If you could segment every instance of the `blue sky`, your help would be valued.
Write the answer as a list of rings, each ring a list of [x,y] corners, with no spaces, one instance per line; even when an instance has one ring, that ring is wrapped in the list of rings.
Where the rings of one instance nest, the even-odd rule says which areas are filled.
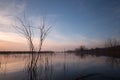
[[[56,15],[58,20],[57,22],[60,27],[58,27],[58,30],[64,34],[68,35],[71,34],[80,34],[84,35],[88,37],[97,37],[95,36],[104,37],[110,37],[118,34],[119,31],[119,27],[120,23],[119,24],[120,18],[120,1],[118,0],[35,0],[28,0],[28,4],[26,9],[33,15],[35,14],[38,15]]]
[[[4,19],[3,15],[7,14],[8,15],[18,16],[24,14],[22,13],[26,13],[32,20],[36,24],[38,24],[39,17],[44,16],[46,16],[48,23],[54,25],[49,36],[48,37],[48,42],[51,41],[49,45],[51,45],[53,49],[54,47],[54,46],[60,49],[63,49],[64,47],[68,49],[72,49],[81,45],[85,45],[89,47],[93,47],[100,46],[106,39],[111,38],[119,38],[120,36],[120,0],[10,0],[1,0],[0,3],[0,14]],[[13,22],[11,18],[7,18],[7,22]],[[4,32],[5,30],[2,28],[0,28],[1,29],[0,31]],[[3,20],[4,25],[1,26],[6,26],[4,21]],[[94,42],[94,46],[93,44]]]

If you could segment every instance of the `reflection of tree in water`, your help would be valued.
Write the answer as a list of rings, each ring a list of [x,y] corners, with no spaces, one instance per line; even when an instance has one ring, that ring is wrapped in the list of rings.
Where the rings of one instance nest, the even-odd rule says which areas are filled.
[[[2,54],[4,55],[0,55],[0,71],[4,73],[5,76],[6,74],[7,70],[6,72],[8,60],[8,58],[11,56],[7,54]]]
[[[80,59],[85,59],[88,55],[89,54],[79,53],[75,53],[76,56],[80,57]],[[91,54],[91,56],[92,56],[92,55]]]
[[[52,54],[48,55],[45,54],[45,63],[44,67],[45,65],[44,69],[44,73],[42,73],[46,75],[43,77],[45,77],[44,80],[52,80],[53,73],[52,60]]]
[[[100,78],[106,80],[120,80],[120,77],[112,76],[103,74],[98,72],[99,73],[94,72],[96,73],[93,72],[91,73],[86,73],[82,74],[82,73],[77,77],[73,80],[97,80],[97,77],[99,79]],[[120,67],[120,58],[117,58],[114,56],[115,54],[111,57],[106,56],[106,60],[108,64],[109,62],[111,66],[115,68],[118,67]],[[89,54],[88,55],[79,53],[80,54],[75,54],[79,57],[81,58],[79,59],[84,59],[85,57],[90,55],[90,56],[94,57],[98,57],[97,56]],[[118,74],[117,73],[117,75],[118,75]]]
[[[64,61],[63,66],[64,68],[63,69],[64,75],[64,79],[66,80],[67,76],[67,62],[66,55],[68,54],[64,53]]]
[[[45,76],[44,75],[44,80],[52,80],[53,74],[52,59],[52,54],[48,55],[45,54],[45,63],[44,67],[45,65],[43,73]]]
[[[27,74],[28,72],[27,79],[30,80],[52,80],[52,73],[53,75],[52,71],[53,73],[52,62],[52,54],[49,55],[45,53],[45,54],[41,54],[40,55],[39,59],[38,60],[38,64],[34,64],[34,60],[33,59],[35,58],[31,58],[28,64],[27,69]],[[43,58],[43,55],[45,56]],[[42,55],[42,58],[41,56],[41,55]]]
[[[2,61],[1,56],[0,54],[0,72],[2,67],[1,64],[2,66]]]
[[[111,64],[112,67],[120,67],[120,59],[118,58],[112,57],[108,57],[106,61]]]
[[[28,80],[38,80],[37,77],[38,79],[37,74],[37,64],[35,64],[35,63],[36,53],[35,55],[31,57],[30,55],[30,60],[27,66],[28,78]]]

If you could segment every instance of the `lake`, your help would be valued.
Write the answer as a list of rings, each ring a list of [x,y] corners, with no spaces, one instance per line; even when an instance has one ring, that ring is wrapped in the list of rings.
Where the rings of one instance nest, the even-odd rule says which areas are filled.
[[[35,68],[31,67],[28,67],[28,64],[30,64],[30,59],[31,61],[30,54],[0,54],[0,80],[32,80],[31,77],[31,76],[35,78],[33,79],[35,80],[120,80],[120,59],[118,58],[103,56],[85,55],[77,55],[74,53],[58,53],[50,54],[44,53],[46,54],[40,54],[40,56],[38,60],[37,64]],[[32,74],[29,73],[32,71]]]

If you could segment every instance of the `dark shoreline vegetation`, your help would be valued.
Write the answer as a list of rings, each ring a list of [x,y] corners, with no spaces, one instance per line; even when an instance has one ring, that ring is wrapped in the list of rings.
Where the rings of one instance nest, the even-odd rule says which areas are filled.
[[[0,51],[0,54],[31,54],[35,53],[33,54],[44,53],[54,53],[54,51],[38,51],[40,52],[34,51]]]
[[[120,58],[120,46],[111,47],[101,48],[94,48],[88,49],[82,46],[79,48],[74,49],[76,50],[69,50],[62,52],[48,51],[39,51],[41,52],[33,51],[0,51],[0,54],[34,54],[32,53],[36,54],[40,53],[38,54],[44,53],[42,54],[47,53],[73,53],[79,56],[80,55],[86,55],[84,54],[99,56],[106,56],[111,57]]]
[[[106,56],[111,57],[120,58],[120,46],[110,47],[100,48],[96,48],[92,49],[94,48],[90,49],[86,49],[86,48],[81,46],[80,48],[76,48],[75,50],[68,50],[63,52],[68,53],[74,53],[78,55],[82,55],[86,54],[98,56]]]

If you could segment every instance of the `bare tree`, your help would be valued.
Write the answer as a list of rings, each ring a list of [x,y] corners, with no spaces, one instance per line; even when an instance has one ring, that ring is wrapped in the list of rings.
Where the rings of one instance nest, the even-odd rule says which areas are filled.
[[[120,45],[120,41],[114,38],[112,39],[110,39],[106,40],[105,45],[105,47],[115,47]]]
[[[17,17],[16,17],[18,21],[18,22],[21,24],[17,25],[16,24],[12,26],[21,34],[26,38],[29,45],[29,49],[30,51],[34,51],[33,37],[33,30],[31,25],[29,25],[22,20],[21,18]]]
[[[76,52],[81,52],[87,49],[86,48],[84,45],[79,46],[81,47],[75,49]]]
[[[42,25],[38,27],[40,28],[38,28],[40,33],[39,40],[40,38],[39,43],[39,50],[37,51],[41,51],[43,43],[47,36],[52,26],[48,25],[46,28],[45,20],[43,16],[43,18]]]
[[[43,43],[47,36],[51,28],[51,26],[46,26],[45,21],[45,20],[43,17],[42,23],[43,24],[37,27],[37,28],[27,23],[25,22],[27,21],[23,21],[27,19],[26,18],[24,15],[24,20],[20,19],[22,18],[17,17],[17,21],[21,24],[19,25],[13,25],[14,28],[25,37],[28,43],[30,52],[31,53],[31,57],[30,61],[28,65],[29,80],[37,80],[35,71],[36,69],[38,60],[40,55],[39,54],[41,51]],[[34,30],[40,31],[39,32],[39,40],[38,44],[39,44],[37,52],[35,49],[35,45],[33,44],[34,34],[35,31]]]

